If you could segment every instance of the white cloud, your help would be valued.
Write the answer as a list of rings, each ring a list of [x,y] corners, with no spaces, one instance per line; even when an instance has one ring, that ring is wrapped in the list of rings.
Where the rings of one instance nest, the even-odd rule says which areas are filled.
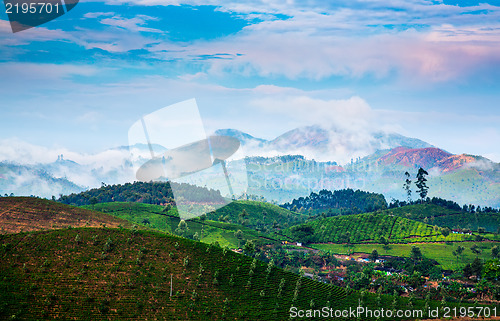
[[[40,168],[48,172],[56,178],[66,178],[72,182],[81,186],[94,187],[100,186],[101,182],[112,183],[122,183],[129,182],[134,180],[132,169],[130,162],[130,154],[128,149],[110,149],[94,154],[88,154],[72,151],[65,148],[57,147],[47,147],[34,145],[15,138],[0,140],[0,162],[7,162],[17,164],[33,166]],[[61,154],[65,160],[70,160],[78,164],[66,163],[53,163],[58,159]],[[29,180],[34,177],[28,177]]]
[[[347,99],[331,100],[326,101],[305,96],[280,96],[271,98],[254,99],[250,104],[260,108],[263,112],[285,115],[289,115],[294,118],[303,120],[305,122],[311,124],[318,123],[325,126],[333,127],[344,130],[361,130],[370,129],[373,118],[373,114],[372,110],[365,100],[359,97],[352,97]]]
[[[484,4],[468,7],[434,4],[428,1],[357,1],[332,4],[316,1],[301,2],[295,1],[250,1],[243,4],[230,1],[167,1],[133,0],[126,3],[145,6],[154,5],[212,5],[239,17],[251,18],[256,14],[263,14],[264,21],[252,23],[236,34],[210,41],[198,40],[185,43],[172,42],[167,37],[163,38],[143,36],[140,32],[161,34],[166,32],[146,26],[149,21],[160,19],[149,15],[138,15],[132,18],[126,18],[110,12],[93,12],[85,14],[84,18],[103,18],[100,22],[110,28],[101,31],[79,30],[68,32],[38,28],[24,32],[15,42],[56,39],[72,41],[88,49],[97,48],[113,53],[121,53],[136,49],[147,49],[151,58],[166,60],[194,61],[204,67],[202,72],[211,75],[237,74],[245,76],[259,75],[264,77],[283,76],[293,79],[306,78],[319,80],[334,76],[356,78],[373,75],[378,79],[387,78],[398,75],[401,82],[423,83],[453,81],[469,76],[482,67],[500,65],[500,7]],[[228,54],[227,59],[207,59],[221,53]],[[272,16],[278,13],[288,15],[289,19],[281,20]],[[4,21],[0,26],[0,30],[9,29]],[[5,41],[14,41],[8,37],[4,35]],[[477,14],[478,10],[484,10],[485,14]]]
[[[411,84],[456,81],[470,76],[479,69],[489,66],[498,66],[500,61],[500,25],[498,21],[475,19],[472,24],[461,26],[456,19],[457,25],[443,23],[448,18],[433,19],[417,16],[411,22],[406,21],[408,13],[399,14],[392,11],[371,11],[364,9],[342,8],[325,14],[313,11],[295,12],[292,18],[284,20],[269,20],[247,26],[237,34],[210,41],[195,41],[183,44],[168,42],[154,44],[148,48],[153,57],[166,60],[196,60],[201,56],[205,57],[225,52],[230,59],[206,59],[207,73],[213,75],[237,74],[247,76],[259,75],[263,77],[284,76],[291,79],[307,78],[319,80],[335,76],[342,76],[355,79],[370,76],[381,79],[398,75],[399,81]],[[395,29],[387,29],[381,25],[395,24]],[[420,29],[411,23],[425,25]],[[500,18],[500,11],[493,16]],[[460,9],[448,9],[453,12]]]
[[[103,24],[107,25],[122,28],[134,32],[145,32],[160,33],[164,33],[161,30],[152,28],[142,27],[149,21],[155,21],[160,19],[154,17],[143,15],[138,15],[133,18],[124,18],[116,14],[114,17],[102,19],[100,22]]]
[[[230,54],[242,54],[230,60],[212,60],[210,72],[223,73],[257,74],[263,76],[283,75],[292,79],[303,78],[322,79],[337,75],[358,78],[371,74],[380,79],[387,77],[394,71],[398,71],[401,81],[409,82],[450,81],[468,76],[479,68],[489,65],[497,66],[500,61],[500,35],[494,32],[471,35],[466,43],[461,35],[456,40],[436,41],[438,31],[433,31],[429,36],[425,33],[410,30],[394,34],[384,34],[369,36],[356,36],[348,37],[332,35],[308,35],[301,31],[296,31],[292,28],[287,32],[269,32],[269,30],[254,30],[245,35],[238,35],[222,43],[211,43],[210,48],[214,51],[226,50]],[[210,49],[202,47],[193,51],[207,51]]]
[[[44,64],[36,63],[11,62],[7,63],[0,63],[0,71],[2,75],[10,77],[7,80],[12,81],[18,78],[23,79],[43,79],[44,81],[59,80],[72,76],[78,75],[81,76],[91,76],[96,74],[99,70],[99,69],[93,66],[86,65],[64,64],[54,64],[48,63]]]
[[[116,14],[113,12],[90,12],[83,15],[84,18],[94,19],[97,18],[104,16],[113,16]]]
[[[208,77],[207,73],[203,72],[198,72],[194,74],[188,74],[180,75],[178,78],[184,81],[189,81],[201,79],[207,79]]]
[[[297,150],[288,150],[287,153],[298,153],[319,160],[334,160],[341,163],[346,163],[352,158],[365,156],[375,151],[379,146],[372,134],[384,130],[384,124],[380,122],[375,111],[362,98],[355,96],[346,99],[328,100],[317,99],[305,96],[270,95],[269,97],[253,100],[250,104],[257,107],[265,114],[274,119],[279,118],[286,123],[290,119],[302,122],[302,126],[312,125],[314,124],[327,131],[328,139],[328,147],[324,149],[301,147],[303,142],[297,141]],[[321,133],[305,131],[299,139],[316,140]],[[255,153],[259,151],[251,151]]]
[[[50,148],[31,144],[16,138],[9,139],[0,139],[0,161],[6,161],[15,163],[32,165],[37,164],[46,164],[56,161],[59,155],[64,154],[66,159],[69,159],[83,165],[102,164],[98,166],[111,166],[107,169],[114,167],[123,162],[124,156],[128,155],[128,151],[111,150],[96,154],[84,154],[68,150],[67,148],[57,147]]]

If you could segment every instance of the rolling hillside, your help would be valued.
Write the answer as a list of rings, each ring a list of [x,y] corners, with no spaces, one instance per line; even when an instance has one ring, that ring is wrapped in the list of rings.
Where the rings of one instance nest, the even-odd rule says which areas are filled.
[[[112,227],[130,227],[133,225],[129,221],[117,218],[113,216],[100,213],[43,199],[27,197],[0,197],[0,234],[23,232],[72,227],[99,227],[103,226]]]
[[[476,213],[471,213],[460,210],[449,209],[435,204],[418,204],[385,210],[384,213],[419,221],[443,227],[448,227],[452,229],[458,228],[463,229],[469,229],[473,231],[477,231],[479,227],[484,227],[486,231],[496,233],[500,225],[500,213]]]
[[[211,319],[270,320],[283,319],[292,303],[294,292],[299,276],[267,265],[259,261],[252,262],[252,258],[201,243],[166,235],[111,229],[85,228],[3,236],[0,240],[2,251],[0,293],[1,299],[0,316],[10,316],[30,320],[41,318],[105,320],[123,318],[183,320],[192,319]],[[293,304],[306,307],[312,299],[319,304],[326,304],[327,299],[337,303],[349,303],[344,290],[307,279],[301,279],[297,297]],[[173,291],[170,297],[170,283],[172,275]]]
[[[299,241],[311,243],[380,243],[383,238],[390,243],[406,243],[425,242],[448,241],[458,241],[473,240],[473,235],[455,234],[451,234],[445,238],[439,230],[435,230],[433,226],[405,218],[385,214],[367,213],[368,214],[346,215],[314,220],[300,225],[294,226],[286,230],[285,234]]]
[[[226,246],[232,248],[238,248],[243,246],[247,240],[253,240],[260,244],[274,243],[289,239],[281,235],[275,234],[270,231],[266,233],[249,228],[238,224],[234,224],[206,219],[195,219],[186,221],[187,226],[187,230],[182,233],[183,237],[194,238],[206,243],[218,242],[222,246]],[[112,202],[108,203],[100,203],[93,206],[89,205],[83,207],[89,209],[93,207],[98,211],[129,221],[142,226],[166,233],[175,234],[180,222],[178,215],[175,209],[164,211],[164,206],[132,202]],[[247,205],[242,206],[251,213],[256,206]],[[242,230],[241,236],[237,237],[236,232]],[[279,207],[270,205],[274,208],[280,209]],[[270,211],[270,215],[275,212]]]
[[[269,203],[253,201],[235,201],[213,212],[207,214],[207,219],[217,220],[221,219],[228,222],[241,224],[247,227],[259,230],[267,230],[271,231],[277,228],[283,228],[304,221],[309,218],[309,215],[294,212]],[[244,209],[246,216],[242,214]]]
[[[59,222],[58,226],[44,224],[44,228],[58,228],[53,230],[0,235],[0,319],[24,320],[57,319],[112,320],[116,319],[217,320],[289,320],[291,306],[300,309],[318,309],[329,307],[342,310],[357,307],[361,301],[363,306],[371,309],[408,307],[408,298],[357,292],[322,283],[279,269],[270,264],[231,251],[225,248],[153,231],[122,228],[107,228],[113,225],[127,227],[126,222],[106,214],[38,199],[6,198],[2,205],[15,203],[18,207],[2,206],[3,213],[31,213],[24,223]],[[411,304],[418,309],[423,309],[426,302],[433,309],[440,306],[439,301],[425,301],[413,299]],[[101,227],[74,227],[85,219]],[[274,209],[270,206],[239,202],[235,205],[253,205],[255,209]],[[130,204],[110,203],[95,206],[117,206]],[[207,220],[211,224],[231,225]],[[59,229],[65,223],[72,228]],[[396,217],[390,217],[404,222],[409,220]],[[132,203],[140,206],[153,207],[146,204]],[[447,306],[457,306],[452,301]]]
[[[303,310],[326,307],[342,310],[357,307],[361,301],[363,306],[370,309],[391,308],[404,309],[408,304],[408,298],[386,295],[362,294],[309,279],[226,249],[172,236],[150,232],[101,228],[79,228],[6,235],[0,236],[0,319],[9,318],[13,320],[59,319],[112,320],[118,319],[159,320],[289,320],[291,306]],[[415,309],[424,309],[424,301],[414,299],[412,303]],[[434,309],[440,306],[439,301],[429,301],[429,306]],[[318,317],[313,320],[331,320],[333,317]],[[457,303],[449,302],[447,306],[454,307]]]

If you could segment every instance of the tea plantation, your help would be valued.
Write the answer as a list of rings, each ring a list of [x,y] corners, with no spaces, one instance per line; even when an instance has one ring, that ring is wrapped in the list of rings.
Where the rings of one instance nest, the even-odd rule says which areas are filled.
[[[173,236],[146,231],[99,228],[73,228],[60,230],[13,234],[0,236],[0,319],[41,320],[46,319],[111,320],[120,319],[165,320],[288,320],[291,306],[301,309],[319,309],[326,306],[342,309],[355,308],[360,304],[373,309],[382,307],[405,307],[408,303],[406,298],[359,293],[319,282],[285,271],[247,256],[235,253],[229,250]],[[422,308],[424,303],[416,300],[412,305]],[[439,306],[437,302],[431,301],[431,306]]]
[[[312,243],[380,243],[384,238],[387,242],[394,243],[405,243],[447,241],[460,241],[473,240],[473,236],[464,234],[450,234],[445,238],[439,230],[430,225],[400,217],[385,214],[367,213],[368,214],[346,215],[314,220],[300,225],[291,227],[285,231],[285,235],[292,237],[300,241]]]

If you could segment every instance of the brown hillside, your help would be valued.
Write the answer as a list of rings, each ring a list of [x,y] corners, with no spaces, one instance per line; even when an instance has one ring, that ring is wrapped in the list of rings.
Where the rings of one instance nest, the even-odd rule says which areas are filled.
[[[422,167],[426,169],[430,169],[437,166],[443,172],[450,172],[458,169],[469,163],[474,163],[481,157],[463,154],[459,155],[452,154],[438,148],[425,148],[413,149],[405,147],[398,147],[391,150],[386,154],[378,159],[379,162],[385,165],[401,165],[409,167],[418,166]]]
[[[387,165],[391,164],[396,165],[412,166],[415,165],[428,169],[437,166],[439,162],[444,160],[453,155],[443,150],[436,148],[430,148],[412,149],[404,147],[399,147],[394,149],[393,149],[379,159],[380,162]]]
[[[72,227],[99,227],[103,226],[112,227],[131,227],[131,223],[125,220],[119,219],[103,213],[79,208],[43,199],[27,197],[0,197],[0,234],[5,234],[41,230],[54,229]]]
[[[446,172],[453,171],[460,168],[464,165],[468,163],[473,163],[477,161],[479,157],[465,154],[460,154],[462,155],[453,155],[445,159],[439,161],[439,167],[443,169],[443,172]]]

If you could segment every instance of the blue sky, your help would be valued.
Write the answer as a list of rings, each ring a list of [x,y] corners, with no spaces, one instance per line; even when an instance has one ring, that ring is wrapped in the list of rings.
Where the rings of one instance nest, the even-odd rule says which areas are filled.
[[[348,1],[248,1],[244,2],[184,0],[108,0],[104,1],[82,1],[70,12],[42,26],[13,34],[4,11],[0,12],[0,146],[23,143],[55,149],[62,148],[83,153],[90,153],[127,143],[127,129],[140,117],[168,105],[195,97],[208,132],[221,128],[236,128],[262,138],[272,138],[295,127],[317,123],[347,131],[368,131],[387,130],[422,139],[453,153],[481,154],[499,162],[500,155],[500,1],[388,1],[370,0]],[[23,156],[10,154],[4,158]]]

